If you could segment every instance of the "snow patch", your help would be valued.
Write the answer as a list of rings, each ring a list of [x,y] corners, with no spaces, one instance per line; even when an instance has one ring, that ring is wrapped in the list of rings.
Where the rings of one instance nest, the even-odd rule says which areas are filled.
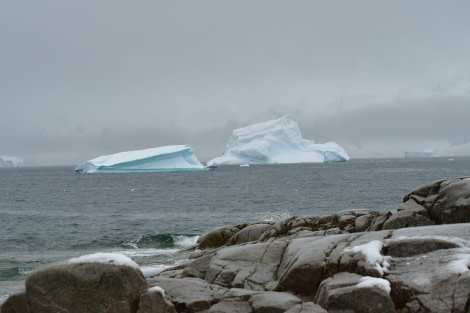
[[[458,254],[454,256],[458,259],[453,261],[448,264],[448,268],[453,272],[459,274],[461,274],[470,270],[470,254]]]
[[[384,245],[382,241],[377,240],[373,240],[365,244],[356,246],[349,248],[347,248],[342,252],[347,253],[361,253],[365,256],[367,263],[374,265],[377,270],[381,276],[388,272],[390,266],[389,261],[392,258],[389,256],[384,256],[380,253]]]
[[[131,267],[135,269],[139,269],[139,266],[133,260],[126,256],[122,254],[118,253],[103,253],[99,252],[93,254],[85,255],[75,258],[69,259],[67,263],[103,263],[108,264],[110,263],[114,265],[123,266],[127,266]]]
[[[160,293],[164,298],[165,296],[165,290],[162,288],[158,286],[155,286],[148,289],[149,292],[156,292]]]
[[[415,274],[416,277],[413,278],[412,282],[417,285],[422,286],[427,286],[431,284],[430,278],[425,275],[419,275]]]
[[[387,280],[382,278],[378,278],[367,276],[360,278],[360,283],[357,284],[356,287],[362,288],[377,287],[385,291],[389,294],[390,294],[391,290],[390,282]]]

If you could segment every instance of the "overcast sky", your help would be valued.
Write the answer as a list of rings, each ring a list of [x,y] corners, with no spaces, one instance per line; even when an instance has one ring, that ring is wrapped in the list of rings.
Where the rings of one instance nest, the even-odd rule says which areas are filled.
[[[191,144],[201,162],[220,155],[233,129],[289,114],[300,126],[303,137],[321,143],[335,140],[353,157],[401,157],[405,151],[432,149],[443,150],[470,143],[470,17],[470,1],[237,1],[106,1],[20,0],[2,2],[0,13],[0,154],[21,157],[27,165],[74,165],[103,154],[175,144]]]

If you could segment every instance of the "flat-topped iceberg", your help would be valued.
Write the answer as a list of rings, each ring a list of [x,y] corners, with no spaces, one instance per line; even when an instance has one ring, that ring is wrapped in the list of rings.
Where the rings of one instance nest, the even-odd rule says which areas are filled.
[[[171,145],[141,150],[121,152],[114,154],[102,156],[89,160],[77,166],[74,171],[81,173],[112,172],[116,173],[135,172],[158,172],[181,171],[195,171],[207,169],[204,165],[200,163],[191,147],[186,145]]]
[[[350,159],[348,155],[337,143],[333,142],[321,144],[317,144],[312,140],[303,139],[297,123],[288,116],[285,116],[279,119],[255,124],[245,127],[233,130],[232,136],[227,144],[222,156],[215,158],[206,163],[209,166],[216,166],[224,164],[264,164],[287,163],[334,162],[346,161]]]
[[[405,152],[404,155],[405,158],[419,158],[432,157],[437,156],[437,151],[433,150],[428,150],[424,151],[413,151]]]
[[[24,165],[24,164],[23,160],[17,157],[11,156],[0,156],[0,167],[19,167]]]

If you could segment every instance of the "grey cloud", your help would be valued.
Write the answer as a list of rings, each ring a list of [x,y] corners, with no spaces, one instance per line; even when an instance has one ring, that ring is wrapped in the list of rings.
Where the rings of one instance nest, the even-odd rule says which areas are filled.
[[[465,99],[452,99],[449,105],[426,86],[439,86],[445,96],[449,83],[470,76],[470,43],[467,39],[470,23],[467,16],[470,6],[467,2],[454,3],[342,1],[315,2],[253,1],[222,2],[218,1],[178,2],[148,1],[92,1],[66,2],[57,0],[5,2],[0,13],[0,152],[34,160],[34,164],[71,164],[81,158],[107,152],[167,144],[192,143],[203,158],[210,158],[213,152],[221,153],[230,134],[227,125],[240,126],[290,114],[298,121],[307,138],[319,141],[328,140],[361,146],[367,137],[376,142],[400,140],[403,136],[415,140],[435,139],[462,142],[468,139],[458,133],[468,132],[464,125],[439,125],[439,119],[418,100],[409,102],[410,98],[428,99],[422,102],[438,111],[446,104],[444,116],[460,121],[462,114],[468,113],[464,106]],[[441,131],[426,128],[433,124]]]

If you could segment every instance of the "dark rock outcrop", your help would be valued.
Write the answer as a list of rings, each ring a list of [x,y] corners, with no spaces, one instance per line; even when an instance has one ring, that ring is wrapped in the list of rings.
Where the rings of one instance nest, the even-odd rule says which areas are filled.
[[[201,237],[187,264],[163,272],[144,281],[140,270],[131,267],[103,263],[54,264],[42,267],[31,273],[26,282],[26,291],[11,296],[1,307],[1,313],[62,312],[136,312],[140,313],[161,312],[205,312],[244,313],[279,312],[303,313],[312,312],[394,312],[403,313],[426,312],[470,312],[470,211],[470,179],[459,178],[432,182],[417,188],[404,197],[404,202],[395,213],[369,210],[345,210],[329,216],[313,216],[293,217],[277,222],[265,222],[219,227]]]
[[[419,187],[413,190],[404,197],[404,203],[413,200],[418,204],[426,209],[429,214],[431,220],[438,224],[466,223],[470,222],[470,178],[457,178],[448,180],[439,180]]]

